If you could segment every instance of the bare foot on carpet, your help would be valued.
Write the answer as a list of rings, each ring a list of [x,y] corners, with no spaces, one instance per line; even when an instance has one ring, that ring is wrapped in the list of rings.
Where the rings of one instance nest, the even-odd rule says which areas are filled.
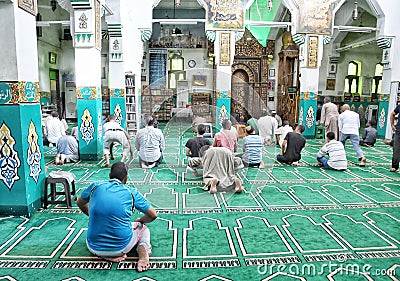
[[[217,179],[213,179],[211,183],[211,186],[209,192],[210,194],[214,194],[217,193],[217,189],[216,187],[218,183],[218,180]]]
[[[242,186],[241,182],[239,178],[236,178],[235,181],[235,193],[241,193],[243,189]]]
[[[137,265],[137,271],[140,272],[148,270],[150,266],[149,260],[149,256],[147,252],[147,251],[143,245],[139,245],[137,248],[137,251],[139,258]]]
[[[120,262],[126,259],[127,257],[127,256],[125,253],[123,256],[117,257],[100,257],[108,261],[115,262]]]

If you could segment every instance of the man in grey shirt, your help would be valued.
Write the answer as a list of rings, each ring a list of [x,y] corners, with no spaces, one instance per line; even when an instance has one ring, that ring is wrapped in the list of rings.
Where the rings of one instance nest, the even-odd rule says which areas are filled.
[[[146,127],[139,130],[137,133],[135,140],[135,145],[136,149],[139,153],[139,162],[142,168],[152,168],[161,164],[163,158],[162,156],[162,152],[165,148],[165,142],[163,134],[160,129],[154,127],[156,120],[150,116],[145,119]]]
[[[377,123],[373,120],[369,120],[366,124],[366,128],[365,128],[363,133],[362,140],[360,140],[360,145],[365,146],[374,146],[377,136],[377,131],[373,126]]]
[[[58,165],[62,165],[69,162],[77,162],[79,159],[78,143],[75,137],[71,135],[65,135],[58,139],[56,146],[57,146],[57,154],[55,158],[55,164]]]

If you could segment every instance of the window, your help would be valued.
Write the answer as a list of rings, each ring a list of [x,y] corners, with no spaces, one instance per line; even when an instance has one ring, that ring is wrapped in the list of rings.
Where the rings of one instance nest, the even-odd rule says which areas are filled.
[[[360,93],[360,87],[361,83],[360,79],[361,69],[361,63],[357,61],[350,61],[348,67],[347,75],[345,79],[345,83],[344,92],[346,93],[350,93],[354,94],[356,93]]]
[[[371,94],[372,92],[371,100],[374,101],[374,100],[377,101],[378,99],[378,94],[380,94],[382,90],[382,82],[383,70],[383,66],[381,63],[377,63],[375,69],[375,73],[372,82],[372,87]]]

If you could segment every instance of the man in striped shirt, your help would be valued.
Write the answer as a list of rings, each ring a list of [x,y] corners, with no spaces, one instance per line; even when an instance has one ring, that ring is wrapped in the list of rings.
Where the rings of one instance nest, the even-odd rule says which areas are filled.
[[[323,146],[317,154],[318,165],[323,166],[327,169],[338,170],[342,171],[347,169],[347,164],[346,153],[343,144],[335,139],[335,133],[329,131],[326,136],[327,143]],[[329,155],[329,158],[325,157],[325,155]]]
[[[263,168],[264,164],[262,160],[262,152],[264,145],[264,141],[260,136],[255,134],[255,129],[251,126],[247,126],[246,129],[247,136],[243,138],[243,153],[236,156],[242,158],[243,163],[245,167],[256,167]]]

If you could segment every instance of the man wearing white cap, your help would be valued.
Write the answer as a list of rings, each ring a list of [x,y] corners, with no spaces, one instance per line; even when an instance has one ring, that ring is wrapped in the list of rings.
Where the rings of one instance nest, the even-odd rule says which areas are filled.
[[[271,114],[277,121],[278,125],[278,127],[282,126],[282,120],[280,116],[278,115],[277,114],[275,110],[273,110],[272,109]]]
[[[278,127],[278,123],[276,119],[272,116],[267,114],[264,115],[266,116],[261,117],[258,121],[259,134],[264,141],[265,145],[268,145],[275,144],[275,133]]]

